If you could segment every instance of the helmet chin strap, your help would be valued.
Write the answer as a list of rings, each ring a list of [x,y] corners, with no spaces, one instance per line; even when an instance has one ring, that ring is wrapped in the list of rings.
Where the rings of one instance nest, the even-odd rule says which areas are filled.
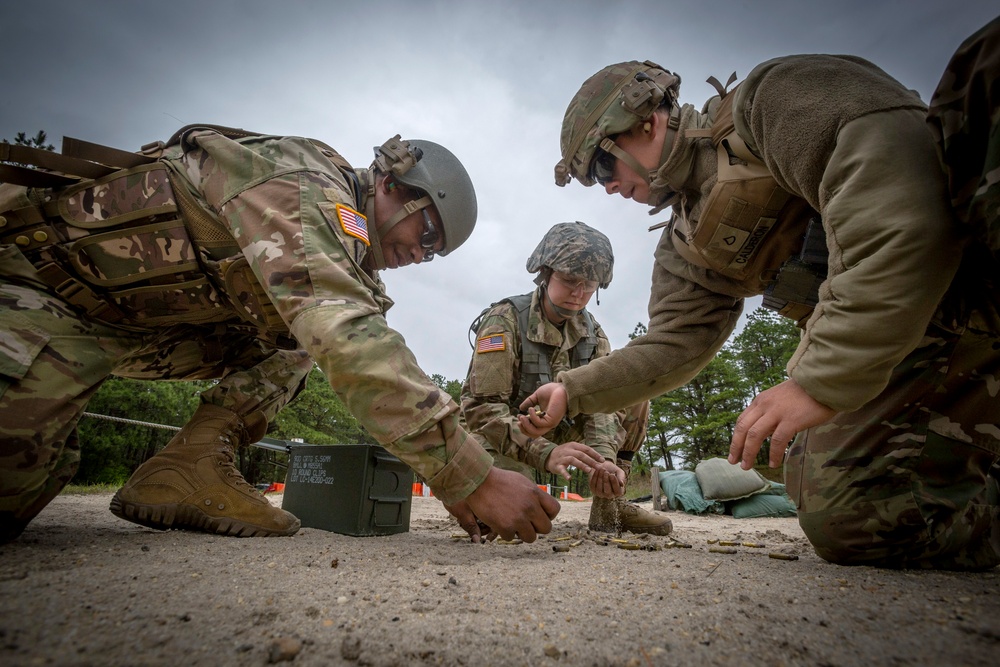
[[[583,309],[568,309],[555,304],[548,295],[546,283],[542,283],[540,286],[546,302],[555,313],[563,318],[563,321],[570,319],[580,313]]]
[[[380,242],[380,238],[405,218],[415,212],[432,205],[433,203],[430,197],[426,196],[406,202],[396,213],[387,220],[377,225],[373,223],[377,220],[375,207],[377,175],[374,166],[363,172],[359,172],[359,178],[366,187],[366,206],[365,214],[369,224],[368,228],[370,245],[370,253],[372,262],[377,270],[384,270],[387,268]]]
[[[624,150],[608,137],[603,138],[599,145],[601,149],[613,155],[624,162],[639,176],[644,180],[647,186],[651,185],[657,174],[659,169],[666,161],[673,147],[679,125],[680,114],[675,104],[669,113],[664,130],[664,139],[661,150],[660,159],[655,169],[647,169],[632,155]]]

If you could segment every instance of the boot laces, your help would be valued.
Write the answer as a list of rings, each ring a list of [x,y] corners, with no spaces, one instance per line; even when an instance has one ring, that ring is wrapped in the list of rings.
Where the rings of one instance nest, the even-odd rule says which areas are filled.
[[[217,464],[224,469],[226,477],[232,479],[232,484],[237,490],[256,493],[256,489],[250,483],[246,481],[236,465],[234,443],[241,442],[233,428],[225,429],[220,435],[219,440],[222,445],[218,451],[222,455]]]

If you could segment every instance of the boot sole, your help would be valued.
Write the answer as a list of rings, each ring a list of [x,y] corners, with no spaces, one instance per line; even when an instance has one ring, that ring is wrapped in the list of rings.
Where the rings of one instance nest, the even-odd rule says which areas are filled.
[[[123,501],[117,492],[111,501],[109,509],[116,516],[127,521],[158,530],[183,529],[235,537],[255,537],[288,536],[293,535],[300,527],[299,523],[287,531],[270,530],[225,517],[214,517],[207,515],[194,506],[172,504],[162,505],[145,505]]]

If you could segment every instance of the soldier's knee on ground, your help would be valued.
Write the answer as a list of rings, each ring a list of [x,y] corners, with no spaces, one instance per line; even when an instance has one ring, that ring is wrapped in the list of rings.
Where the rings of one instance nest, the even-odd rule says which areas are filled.
[[[866,565],[876,567],[973,571],[990,569],[1000,564],[1000,508],[994,504],[971,503],[948,520],[937,522],[926,520],[911,496],[883,499],[860,503],[852,507],[825,508],[814,511],[800,505],[798,515],[800,526],[816,552],[823,559],[838,565]]]

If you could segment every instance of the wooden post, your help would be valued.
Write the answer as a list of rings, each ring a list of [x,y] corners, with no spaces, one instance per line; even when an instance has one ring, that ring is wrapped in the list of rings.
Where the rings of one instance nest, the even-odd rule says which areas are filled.
[[[651,492],[653,509],[658,511],[661,510],[661,498],[662,490],[659,481],[659,470],[657,466],[651,466]]]

